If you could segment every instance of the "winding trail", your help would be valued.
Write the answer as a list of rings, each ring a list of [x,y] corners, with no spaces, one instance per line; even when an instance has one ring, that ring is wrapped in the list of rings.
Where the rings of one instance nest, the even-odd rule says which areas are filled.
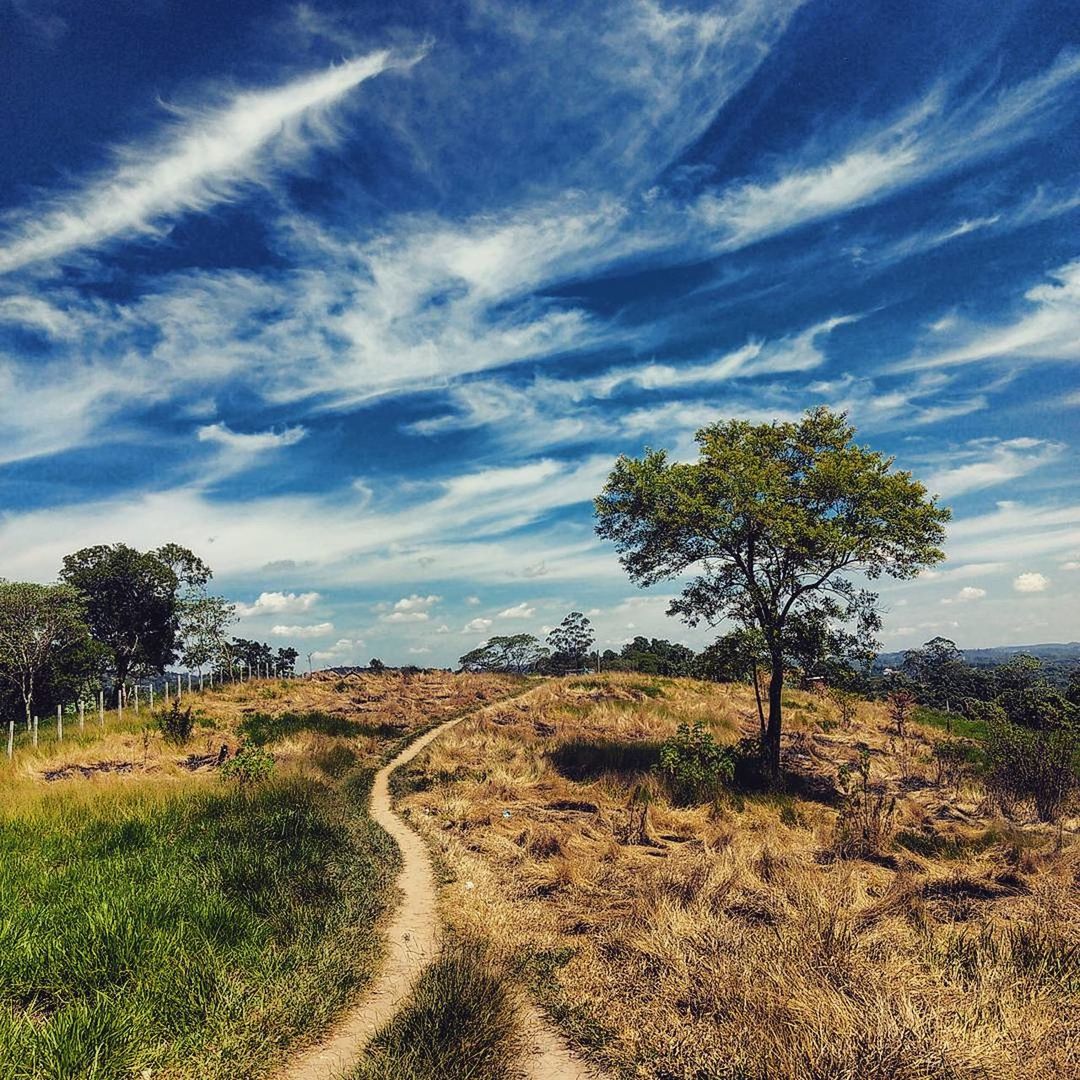
[[[400,849],[403,864],[397,883],[404,896],[388,930],[386,954],[381,973],[360,1002],[345,1014],[324,1040],[305,1051],[276,1074],[279,1080],[339,1080],[361,1057],[368,1040],[400,1007],[421,971],[438,953],[441,935],[437,910],[437,892],[430,857],[421,838],[392,809],[389,781],[392,772],[421,753],[433,741],[456,724],[504,703],[496,703],[441,723],[412,743],[375,774],[369,811],[373,819],[390,834]],[[527,1080],[597,1080],[599,1075],[581,1063],[538,1010],[529,1006],[522,1019],[528,1049],[520,1065]]]

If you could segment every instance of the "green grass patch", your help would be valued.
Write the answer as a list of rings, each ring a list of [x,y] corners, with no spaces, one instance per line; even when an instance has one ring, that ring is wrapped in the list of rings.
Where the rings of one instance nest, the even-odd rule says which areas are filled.
[[[400,737],[405,729],[401,726],[387,723],[372,724],[350,719],[345,716],[312,711],[301,713],[288,712],[274,715],[255,713],[245,717],[239,729],[244,737],[256,745],[267,745],[299,733],[313,733],[342,738],[371,737],[390,739]]]
[[[949,732],[956,736],[984,741],[988,735],[988,727],[984,721],[969,719],[961,715],[927,707],[921,705],[913,712],[913,720],[917,723]]]
[[[359,777],[355,792],[307,778],[285,778],[250,789],[199,787],[161,797],[148,789],[100,794],[92,801],[72,793],[52,793],[8,814],[0,823],[0,1079],[5,1080],[121,1080],[148,1070],[156,1076],[213,1078],[252,1075],[301,1032],[323,1028],[370,978],[379,956],[374,927],[385,906],[398,861],[396,848],[361,809],[371,778]]]
[[[409,999],[388,1024],[377,1033],[365,1052],[365,1060],[352,1075],[354,1080],[507,1080],[518,1075],[515,1068],[522,1046],[516,1020],[516,1004],[503,971],[491,961],[482,946],[460,943],[452,945],[422,973]]]

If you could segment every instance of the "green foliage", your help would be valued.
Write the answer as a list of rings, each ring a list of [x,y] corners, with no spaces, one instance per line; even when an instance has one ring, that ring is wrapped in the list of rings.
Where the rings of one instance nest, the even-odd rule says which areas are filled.
[[[297,779],[253,789],[192,789],[163,798],[141,792],[87,800],[73,793],[54,793],[4,818],[0,840],[0,1080],[126,1080],[143,1075],[182,1075],[214,1080],[263,1074],[273,1054],[297,1036],[326,1024],[371,976],[380,951],[375,927],[389,897],[397,856],[389,838],[323,783]]]
[[[261,746],[245,745],[229,760],[221,767],[221,774],[243,785],[251,785],[267,780],[273,773],[275,765],[274,755]]]
[[[782,715],[781,692],[785,671],[785,634],[792,620],[821,624],[855,620],[867,648],[878,623],[874,596],[858,590],[852,576],[909,578],[945,556],[940,549],[948,514],[909,473],[892,469],[892,461],[853,442],[854,430],[843,415],[821,408],[807,412],[799,422],[755,425],[738,419],[715,424],[698,431],[699,459],[695,462],[669,462],[665,451],[648,451],[642,459],[619,458],[596,505],[598,534],[614,542],[630,578],[644,586],[697,572],[668,610],[694,624],[725,619],[760,632],[769,651],[772,683],[767,740],[769,768],[778,774]]]
[[[735,760],[731,750],[719,744],[702,721],[691,723],[680,723],[675,736],[662,744],[657,769],[665,778],[676,802],[685,805],[701,802],[715,797],[721,785],[732,781],[735,771]]]
[[[34,704],[50,706],[60,703],[61,695],[75,696],[89,678],[98,658],[87,623],[85,603],[77,590],[67,585],[44,585],[0,581],[0,681],[18,701],[27,719],[32,715]]]
[[[1056,822],[1075,800],[1080,789],[1080,731],[1071,727],[1052,729],[1030,729],[1005,720],[991,723],[986,744],[987,768],[985,780],[989,791],[1005,812],[1009,812],[1018,806],[1033,806],[1039,819],[1044,822]]]
[[[117,686],[124,685],[130,674],[141,669],[160,671],[174,660],[179,628],[178,595],[182,587],[200,588],[210,579],[210,570],[192,552],[172,543],[155,551],[140,552],[124,544],[88,546],[64,558],[60,578],[81,593],[86,603],[88,622],[93,638],[108,651]]]
[[[508,1080],[518,1074],[514,1066],[523,1049],[517,1025],[516,1001],[504,971],[480,944],[460,943],[448,947],[421,975],[405,1004],[373,1038],[351,1080]]]
[[[583,614],[575,611],[568,614],[559,625],[550,632],[546,642],[552,653],[545,666],[555,673],[562,673],[580,669],[588,665],[588,653],[595,639],[595,635],[590,620]]]
[[[166,740],[177,745],[185,744],[190,740],[195,724],[192,706],[182,707],[180,698],[173,698],[169,707],[158,711],[155,717],[156,724]]]
[[[505,672],[521,674],[535,671],[548,656],[548,650],[531,634],[522,633],[508,636],[496,636],[460,657],[459,664],[463,670],[473,672]]]
[[[223,666],[228,652],[226,641],[226,630],[236,619],[236,607],[222,597],[209,595],[203,587],[178,600],[177,610],[179,623],[179,634],[182,645],[180,660],[187,668],[200,670],[207,665],[217,668]]]
[[[386,670],[386,666],[379,658],[372,658],[369,662],[368,666],[370,671],[375,674],[381,674]]]
[[[671,677],[691,674],[695,658],[694,651],[683,645],[673,643],[665,639],[650,639],[638,635],[631,641],[624,645],[619,653],[606,649],[602,658],[604,671],[634,671],[646,674]]]

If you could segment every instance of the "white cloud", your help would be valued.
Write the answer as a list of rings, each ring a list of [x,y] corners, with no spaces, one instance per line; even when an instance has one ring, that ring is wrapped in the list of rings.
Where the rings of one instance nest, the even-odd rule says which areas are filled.
[[[951,454],[950,458],[958,463],[949,465],[930,474],[925,481],[927,489],[948,498],[1011,481],[1047,465],[1059,457],[1065,449],[1065,444],[1030,438],[1015,438],[1007,440],[980,440]]]
[[[97,247],[111,238],[158,232],[168,220],[192,211],[201,211],[235,197],[242,184],[268,177],[275,169],[297,163],[314,144],[329,142],[334,134],[325,111],[360,83],[392,67],[406,67],[415,63],[383,51],[350,60],[323,72],[267,90],[238,93],[218,108],[195,110],[171,109],[178,119],[152,146],[128,146],[117,151],[116,166],[93,182],[27,215],[9,232],[0,251],[0,273],[42,260],[60,258],[82,249]]]
[[[238,615],[244,618],[264,614],[275,614],[298,613],[310,610],[321,598],[319,593],[314,591],[300,594],[276,591],[274,592],[261,592],[253,604],[236,603],[236,610]]]
[[[478,617],[466,624],[461,632],[466,634],[483,633],[492,625],[492,620],[488,618]]]
[[[944,605],[948,605],[956,603],[965,603],[975,601],[983,598],[987,595],[987,591],[981,587],[969,586],[964,586],[954,596],[944,598],[940,601]]]
[[[527,619],[534,616],[536,608],[530,606],[525,602],[522,602],[517,605],[505,609],[497,614],[495,618],[504,620]]]
[[[936,350],[916,355],[894,367],[896,371],[954,366],[992,360],[1010,359],[1018,364],[1036,361],[1074,361],[1080,358],[1080,259],[1057,268],[1049,274],[1050,281],[1032,287],[1024,294],[1025,308],[1013,321],[991,326],[965,325],[952,330],[961,340],[959,344],[945,350]]]
[[[346,661],[355,663],[356,650],[365,648],[365,642],[361,639],[341,638],[327,649],[313,652],[310,657],[314,663],[328,664],[332,666]]]
[[[425,611],[393,611],[388,614],[380,616],[381,621],[389,623],[402,623],[425,622],[430,619],[429,613]]]
[[[424,646],[419,646],[415,647],[409,647],[408,652],[415,655],[427,654],[431,652],[431,648]]]
[[[307,625],[274,625],[269,632],[274,636],[299,638],[303,639],[323,636],[333,631],[335,625],[329,621],[317,624]]]
[[[253,433],[240,433],[232,431],[223,422],[202,426],[197,431],[197,437],[199,442],[210,442],[244,454],[256,454],[266,450],[295,445],[305,437],[308,431],[302,426],[287,427],[280,432],[269,431]]]
[[[442,598],[436,595],[421,596],[416,593],[395,602],[392,609],[397,612],[407,612],[426,611],[439,602]]]
[[[1025,572],[1017,576],[1013,582],[1013,587],[1017,592],[1026,593],[1044,592],[1050,586],[1050,580],[1042,574],[1037,572]]]

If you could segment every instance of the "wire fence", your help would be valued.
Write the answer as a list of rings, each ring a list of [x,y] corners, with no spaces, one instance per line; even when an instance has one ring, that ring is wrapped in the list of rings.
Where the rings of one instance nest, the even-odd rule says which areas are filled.
[[[107,708],[103,689],[69,704],[56,706],[55,725],[49,715],[43,723],[40,716],[35,714],[17,720],[9,718],[6,724],[6,757],[11,762],[19,750],[37,750],[46,743],[61,744],[65,741],[65,724],[70,738],[72,725],[76,726],[79,737],[84,738],[88,729],[93,732],[95,724],[99,735],[109,730],[137,729],[143,717],[148,717],[157,707],[169,708],[189,697],[226,684],[297,678],[295,672],[272,663],[246,664],[240,661],[230,668],[199,672],[171,673],[129,683],[115,690],[115,703]]]

